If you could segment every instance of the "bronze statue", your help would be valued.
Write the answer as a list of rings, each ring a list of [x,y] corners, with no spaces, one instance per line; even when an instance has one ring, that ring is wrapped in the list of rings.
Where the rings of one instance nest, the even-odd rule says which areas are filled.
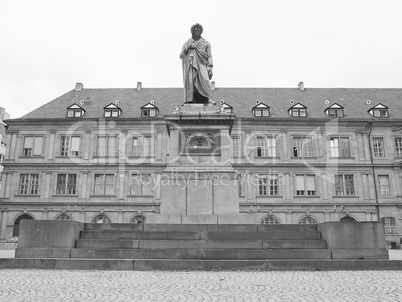
[[[182,58],[183,76],[185,95],[185,103],[199,103],[203,104],[214,103],[211,99],[211,88],[209,80],[211,79],[213,74],[212,72],[213,64],[211,52],[211,47],[210,43],[202,38],[201,35],[203,31],[203,27],[197,23],[191,27],[192,38],[187,41],[183,46],[180,55],[181,60]]]

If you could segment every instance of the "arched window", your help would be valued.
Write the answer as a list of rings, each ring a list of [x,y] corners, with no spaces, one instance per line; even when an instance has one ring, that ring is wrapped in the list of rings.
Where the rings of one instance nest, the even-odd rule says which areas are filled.
[[[302,218],[299,222],[299,224],[316,224],[319,222],[316,219],[310,216],[306,216]]]
[[[111,222],[110,218],[106,215],[104,214],[100,214],[96,216],[95,216],[92,221],[92,223],[99,223],[106,224],[110,224]]]
[[[339,220],[342,222],[356,222],[358,221],[354,218],[348,215],[343,217]]]
[[[31,215],[27,214],[23,214],[19,216],[18,216],[15,221],[14,223],[13,232],[13,237],[14,237],[18,236],[19,232],[19,225],[22,220],[27,219],[34,220],[34,219]]]
[[[60,214],[57,216],[56,216],[55,220],[72,220],[72,217],[70,215],[63,213],[61,214]]]
[[[142,215],[136,215],[138,216],[134,216],[131,220],[130,223],[135,224],[145,223],[146,219],[146,217]]]
[[[279,219],[274,216],[271,215],[266,217],[261,221],[261,224],[280,224],[280,223]]]
[[[380,221],[384,223],[385,234],[388,235],[397,235],[398,233],[397,229],[396,222],[395,218],[391,217],[382,217]]]

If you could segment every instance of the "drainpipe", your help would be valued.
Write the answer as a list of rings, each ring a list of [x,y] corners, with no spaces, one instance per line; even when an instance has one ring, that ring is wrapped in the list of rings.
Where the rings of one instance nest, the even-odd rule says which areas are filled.
[[[374,122],[370,121],[368,123],[369,132],[368,133],[368,139],[370,155],[370,160],[372,168],[373,177],[374,183],[375,199],[376,205],[377,217],[379,222],[381,221],[380,214],[379,203],[378,198],[377,179],[375,172],[375,168],[374,164],[372,147],[371,140],[372,125],[373,123]]]

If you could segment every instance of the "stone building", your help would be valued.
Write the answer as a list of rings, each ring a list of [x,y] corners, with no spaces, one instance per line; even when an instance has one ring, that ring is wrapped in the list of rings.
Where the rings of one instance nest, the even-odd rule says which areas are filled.
[[[9,119],[10,115],[6,112],[4,108],[0,107],[0,191],[2,186],[1,179],[1,175],[3,168],[2,163],[5,156],[7,143],[6,124],[2,121]]]
[[[402,210],[402,184],[400,167],[402,158],[402,89],[379,89],[305,88],[301,82],[297,88],[219,88],[213,83],[212,98],[218,105],[183,104],[183,88],[143,88],[140,82],[135,89],[87,89],[79,82],[74,89],[20,118],[8,120],[8,146],[4,162],[3,187],[0,193],[0,205],[1,215],[0,238],[5,239],[18,234],[18,225],[21,219],[72,219],[85,222],[120,223],[221,223],[226,224],[249,223],[317,223],[329,221],[384,221],[389,248],[400,246]]]

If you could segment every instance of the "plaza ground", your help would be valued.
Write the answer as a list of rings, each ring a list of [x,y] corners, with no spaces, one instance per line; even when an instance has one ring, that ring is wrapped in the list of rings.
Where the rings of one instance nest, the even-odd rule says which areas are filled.
[[[4,302],[31,301],[206,301],[383,301],[402,301],[402,271],[339,271],[321,272],[281,271],[277,272],[263,271],[234,272],[220,271],[178,272],[154,271],[141,272],[135,271],[99,271],[37,270],[5,269],[0,271],[0,301]]]

